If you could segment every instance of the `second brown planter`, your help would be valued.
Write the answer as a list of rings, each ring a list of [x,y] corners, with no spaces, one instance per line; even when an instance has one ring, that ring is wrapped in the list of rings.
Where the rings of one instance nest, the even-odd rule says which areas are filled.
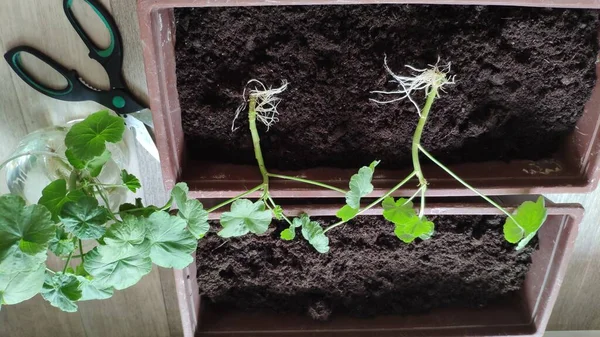
[[[200,335],[243,336],[408,336],[541,336],[545,329],[561,285],[577,234],[583,211],[580,205],[557,205],[548,203],[548,219],[538,233],[539,249],[532,255],[532,264],[527,274],[521,291],[502,301],[480,309],[437,309],[425,314],[405,316],[384,316],[371,319],[357,319],[349,317],[335,317],[331,322],[318,322],[306,317],[290,315],[280,315],[240,312],[234,310],[214,312],[206,306],[200,298],[196,278],[196,267],[195,263],[184,270],[176,272],[177,292],[186,336]],[[501,215],[499,210],[483,203],[431,203],[426,211],[427,215]],[[289,205],[284,208],[290,216],[305,212],[314,216],[333,216],[340,205],[300,206]],[[372,209],[366,215],[381,214],[381,210]],[[507,199],[508,205],[515,205],[521,200]],[[214,219],[220,216],[216,213],[211,215]]]

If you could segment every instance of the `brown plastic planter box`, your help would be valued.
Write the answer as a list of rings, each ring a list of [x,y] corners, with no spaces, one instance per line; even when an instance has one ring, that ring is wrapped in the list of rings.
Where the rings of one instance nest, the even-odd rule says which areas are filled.
[[[576,237],[583,210],[579,205],[556,205],[548,202],[548,219],[538,234],[540,247],[532,256],[533,262],[520,292],[506,300],[481,309],[436,309],[427,314],[408,316],[384,316],[371,319],[355,319],[348,317],[335,317],[332,321],[324,323],[314,321],[308,317],[227,311],[214,312],[202,304],[196,281],[196,263],[181,271],[176,271],[177,292],[186,337],[211,335],[228,336],[363,336],[405,336],[542,336],[561,286]],[[453,203],[429,204],[426,213],[432,215],[501,215],[500,211],[486,204],[478,203],[465,204]],[[340,205],[302,206],[285,206],[286,211],[293,215],[306,211],[313,216],[332,216]],[[518,200],[512,199],[508,205],[516,205]],[[377,214],[378,210],[371,210],[368,214]],[[218,218],[219,214],[210,214],[214,218]]]
[[[161,156],[162,171],[166,187],[170,189],[178,181],[187,181],[194,197],[233,197],[262,182],[257,166],[233,165],[199,161],[186,155],[180,108],[178,99],[174,50],[176,36],[173,11],[174,7],[291,5],[381,3],[425,3],[479,5],[509,5],[551,7],[600,8],[599,0],[431,0],[410,0],[406,1],[378,0],[296,0],[288,1],[248,0],[138,0],[138,12],[144,49],[145,65],[158,146]],[[527,194],[591,191],[596,187],[600,173],[598,156],[600,141],[597,135],[600,128],[600,89],[597,85],[573,134],[568,136],[558,152],[548,160],[534,161],[518,160],[507,163],[503,162],[468,163],[450,166],[457,174],[488,195]],[[452,196],[473,195],[470,191],[436,167],[424,166],[430,184],[428,196]],[[271,195],[278,197],[340,197],[336,192],[293,182],[273,179],[270,188]],[[316,168],[298,171],[276,173],[303,177],[346,188],[350,177],[357,169]],[[380,195],[407,176],[408,170],[377,170],[374,180],[375,190],[371,196]],[[412,193],[417,185],[409,183],[405,189],[398,191],[397,195]],[[600,74],[600,64],[596,69]]]

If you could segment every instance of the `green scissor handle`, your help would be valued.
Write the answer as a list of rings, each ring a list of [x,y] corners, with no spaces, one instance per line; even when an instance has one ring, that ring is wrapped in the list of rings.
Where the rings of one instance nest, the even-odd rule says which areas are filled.
[[[117,26],[114,20],[108,11],[96,0],[82,0],[91,7],[108,29],[111,41],[109,46],[105,49],[101,49],[92,41],[76,18],[72,10],[73,0],[64,0],[63,5],[64,11],[69,21],[89,50],[89,56],[101,64],[105,69],[109,77],[110,81],[112,87],[124,87],[121,71],[123,62],[123,53],[122,40]]]

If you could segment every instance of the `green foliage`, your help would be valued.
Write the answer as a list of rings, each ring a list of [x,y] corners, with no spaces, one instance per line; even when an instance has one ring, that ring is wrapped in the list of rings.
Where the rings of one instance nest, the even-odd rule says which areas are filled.
[[[196,249],[197,245],[197,241],[193,235],[186,229],[186,221],[180,217],[172,216],[165,212],[160,211],[153,214],[148,218],[147,231],[146,236],[149,241],[151,246],[149,255],[152,261],[159,266],[167,268],[171,268],[182,269],[194,261],[191,255]]]
[[[51,239],[49,243],[49,248],[55,255],[60,256],[67,256],[75,250],[76,246],[73,238],[70,238],[67,232],[65,232],[63,228],[59,227],[56,231],[56,236]]]
[[[123,119],[119,117],[110,115],[107,109],[95,113],[89,116],[84,120],[72,126],[65,138],[65,143],[72,158],[82,162],[86,162],[96,157],[102,156],[106,148],[106,142],[113,143],[121,142],[125,127]]]
[[[53,275],[49,273],[46,274],[46,278],[41,293],[44,298],[53,306],[58,308],[66,312],[76,312],[78,307],[75,302],[81,298],[82,294],[80,287],[80,283],[77,277],[71,274],[65,274],[58,272]]]
[[[141,184],[139,180],[136,176],[129,173],[125,170],[121,170],[121,178],[123,182],[124,186],[125,186],[131,191],[135,193],[137,189],[141,188]]]
[[[344,205],[341,209],[337,211],[336,216],[345,222],[350,220],[356,216],[358,214],[359,210],[358,208],[353,208],[349,205]]]
[[[511,243],[518,243],[516,249],[519,250],[523,249],[535,235],[546,219],[547,215],[547,210],[545,206],[545,197],[539,196],[536,202],[526,201],[521,204],[513,214],[512,218],[508,217],[505,222],[503,231],[506,240]]]
[[[403,198],[399,198],[396,202],[393,198],[389,197],[382,202],[383,211],[383,215],[385,219],[395,224],[395,228],[394,233],[399,239],[406,243],[412,242],[417,238],[424,240],[428,239],[434,234],[434,226],[433,222],[427,220],[425,217],[421,218],[417,215],[413,207],[413,203]]]
[[[292,225],[291,223],[290,227],[282,231],[280,234],[281,239],[288,241],[292,240],[295,238],[296,234],[296,228],[302,227],[302,226],[310,221],[308,215],[303,213],[300,217],[292,219]]]
[[[318,222],[314,221],[310,221],[310,217],[306,216],[301,218],[302,224],[302,234],[305,239],[320,253],[325,253],[329,252],[329,238],[324,234],[324,230]]]
[[[39,266],[46,258],[46,253],[50,240],[56,235],[56,227],[53,223],[50,212],[43,206],[39,205],[32,205],[26,206],[24,200],[18,196],[10,195],[0,196],[0,273],[5,272],[15,272],[36,270]]]
[[[9,305],[16,304],[31,298],[41,291],[44,283],[45,275],[45,264],[39,264],[36,268],[28,271],[4,272],[0,272],[0,305]]]
[[[178,183],[171,192],[172,197],[175,201],[179,209],[178,216],[185,220],[187,222],[188,230],[198,239],[203,238],[210,228],[208,221],[208,212],[204,210],[202,203],[195,199],[188,199],[187,195],[189,191],[187,184],[183,183]]]
[[[54,181],[44,188],[37,205],[27,206],[22,198],[12,195],[0,196],[0,305],[18,303],[28,299],[39,293],[54,306],[64,311],[71,312],[77,310],[76,301],[107,299],[112,296],[114,291],[130,287],[151,271],[153,260],[158,266],[183,268],[193,261],[192,255],[197,245],[196,239],[204,236],[208,230],[208,215],[199,201],[187,198],[188,189],[185,184],[179,184],[173,194],[180,206],[177,217],[169,215],[171,202],[161,208],[154,206],[144,206],[141,199],[136,199],[135,204],[121,204],[117,213],[99,205],[98,198],[105,200],[115,185],[103,183],[97,178],[112,155],[106,148],[106,142],[117,142],[122,138],[124,127],[123,120],[104,111],[92,115],[72,127],[65,140],[67,147],[65,155],[71,165],[66,167],[70,172],[68,181],[64,179]],[[66,261],[62,272],[45,271],[48,249]],[[122,186],[134,192],[141,187],[139,180],[127,171],[121,170]],[[67,264],[79,249],[83,253],[83,262],[74,269]],[[85,253],[82,241],[93,240],[98,246]]]
[[[104,234],[107,229],[103,226],[108,220],[108,210],[105,208],[98,205],[98,201],[93,197],[84,197],[75,202],[68,202],[64,204],[59,217],[64,225],[67,232],[71,233],[80,239],[86,240],[91,239],[100,239]]]
[[[350,190],[346,195],[346,201],[347,205],[355,209],[360,208],[360,202],[361,198],[373,192],[374,187],[371,182],[374,172],[375,167],[379,164],[379,161],[373,161],[368,167],[366,166],[360,168],[358,173],[352,176],[349,184]]]
[[[104,289],[113,287],[118,290],[127,288],[137,283],[140,279],[151,271],[152,267],[152,262],[150,258],[150,243],[146,241],[143,245],[136,246],[126,251],[116,250],[109,245],[101,245],[93,249],[85,254],[84,267],[87,272],[94,278],[97,286]]]
[[[265,210],[265,203],[261,200],[254,203],[246,199],[238,199],[232,203],[231,210],[232,211],[223,213],[220,220],[223,229],[217,233],[218,235],[224,238],[241,236],[251,232],[255,234],[262,234],[266,232],[273,216],[270,210]]]
[[[58,180],[54,181],[44,188],[42,192],[42,197],[39,199],[38,204],[45,206],[51,213],[54,220],[57,222],[60,221],[58,217],[64,204],[68,202],[75,202],[86,195],[80,190],[68,191],[67,188],[67,182],[63,179]]]

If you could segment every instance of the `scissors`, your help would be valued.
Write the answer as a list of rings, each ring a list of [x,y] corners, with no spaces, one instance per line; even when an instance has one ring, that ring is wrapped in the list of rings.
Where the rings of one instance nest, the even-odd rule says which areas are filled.
[[[86,83],[75,70],[69,70],[42,52],[32,47],[20,46],[9,50],[4,56],[6,60],[19,77],[35,90],[54,99],[71,102],[94,101],[116,112],[119,116],[123,117],[127,126],[134,131],[137,141],[158,161],[159,157],[154,137],[154,127],[150,110],[134,96],[125,84],[122,73],[123,59],[123,49],[121,36],[115,21],[106,9],[96,0],[84,0],[100,18],[108,30],[111,38],[110,45],[105,49],[101,49],[94,44],[76,18],[72,10],[73,0],[63,0],[64,11],[69,21],[89,50],[89,57],[100,63],[108,75],[110,83],[110,90],[102,90],[94,88]],[[51,88],[39,82],[24,69],[21,58],[22,52],[31,54],[61,74],[67,80],[67,86],[62,89]]]

